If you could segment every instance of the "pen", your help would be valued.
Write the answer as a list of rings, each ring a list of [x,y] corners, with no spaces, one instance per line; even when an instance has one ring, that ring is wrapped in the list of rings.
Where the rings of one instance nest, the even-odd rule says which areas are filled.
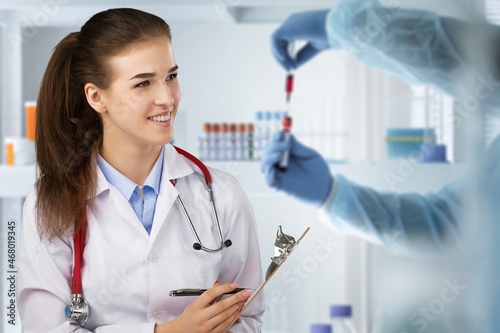
[[[171,290],[169,294],[169,296],[175,297],[178,296],[198,296],[204,293],[208,289],[178,289],[176,290]],[[222,294],[224,295],[235,294],[241,291],[245,290],[249,290],[253,291],[256,289],[246,288],[237,288],[232,291]]]

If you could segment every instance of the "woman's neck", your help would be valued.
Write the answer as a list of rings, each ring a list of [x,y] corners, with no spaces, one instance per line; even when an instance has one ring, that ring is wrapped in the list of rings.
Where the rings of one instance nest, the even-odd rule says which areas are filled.
[[[151,145],[139,147],[131,145],[114,145],[112,146],[104,140],[100,151],[101,155],[108,163],[125,176],[138,185],[142,186],[150,173],[161,151],[162,146],[158,145]]]

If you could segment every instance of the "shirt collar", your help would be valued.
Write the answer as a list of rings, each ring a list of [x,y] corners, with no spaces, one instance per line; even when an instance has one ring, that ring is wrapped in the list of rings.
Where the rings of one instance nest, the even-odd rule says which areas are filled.
[[[119,190],[128,201],[130,199],[135,189],[138,185],[122,174],[112,166],[99,154],[97,159],[97,163],[104,176],[108,182]],[[155,193],[158,195],[162,176],[164,156],[164,146],[162,149],[150,173],[145,181],[144,186],[148,186],[154,189]]]

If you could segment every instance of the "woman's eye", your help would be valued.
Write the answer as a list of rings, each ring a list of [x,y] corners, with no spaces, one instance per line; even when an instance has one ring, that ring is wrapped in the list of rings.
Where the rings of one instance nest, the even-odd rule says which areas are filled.
[[[168,77],[167,75],[166,81],[170,81],[176,79],[178,75],[178,73],[174,73],[170,74]]]
[[[145,87],[150,85],[150,83],[147,79],[146,81],[144,81],[136,85],[135,87]]]

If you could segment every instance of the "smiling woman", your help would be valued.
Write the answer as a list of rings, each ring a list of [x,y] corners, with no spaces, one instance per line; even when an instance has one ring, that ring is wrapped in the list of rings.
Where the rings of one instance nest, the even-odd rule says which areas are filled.
[[[190,332],[223,332],[236,317],[241,316],[232,329],[239,332],[260,332],[263,302],[260,298],[240,313],[251,292],[247,289],[216,300],[240,286],[254,290],[263,282],[253,209],[237,181],[229,174],[210,168],[204,178],[192,156],[170,145],[180,98],[177,66],[171,42],[170,28],[161,18],[139,10],[122,8],[97,13],[77,32],[69,34],[55,48],[42,81],[37,106],[36,150],[39,173],[34,187],[28,194],[24,208],[19,257],[18,303],[24,332]],[[209,290],[197,298],[170,297],[168,291],[181,288],[203,288]],[[206,190],[207,186],[219,199],[215,203]],[[199,242],[203,238],[203,244],[193,249],[193,240]],[[189,210],[189,224],[185,219],[184,210]],[[88,305],[88,317],[80,312]],[[212,208],[220,213],[212,219]],[[191,228],[197,231],[194,239]]]

